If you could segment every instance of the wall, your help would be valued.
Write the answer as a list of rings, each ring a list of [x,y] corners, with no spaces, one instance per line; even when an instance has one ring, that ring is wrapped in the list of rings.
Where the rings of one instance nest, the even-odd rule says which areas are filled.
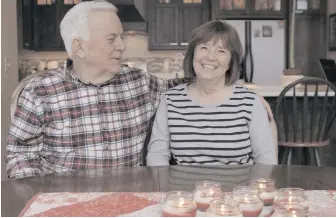
[[[17,29],[16,6],[16,1],[12,0],[1,0],[1,19],[2,17],[1,26],[2,30],[1,37],[1,107],[1,173],[1,181],[7,180],[7,175],[5,171],[6,166],[4,162],[4,158],[6,145],[6,139],[8,135],[9,128],[11,120],[10,119],[10,112],[11,96],[14,90],[18,83],[18,59],[17,36]],[[7,64],[7,67],[4,66]]]
[[[177,50],[166,51],[162,50],[158,51],[148,51],[148,39],[147,35],[139,34],[133,35],[128,33],[125,37],[125,44],[127,48],[123,56],[124,58],[124,62],[131,66],[138,67],[156,75],[162,78],[173,78],[177,76],[181,77],[183,74],[182,66],[183,54],[184,51],[175,51]],[[23,50],[19,51],[20,67],[20,72],[23,77],[30,73],[35,67],[39,70],[39,66],[44,65],[44,62],[52,61],[57,60],[60,66],[67,57],[66,52],[38,52]]]
[[[328,16],[331,14],[336,13],[336,1],[334,0],[328,0]],[[336,51],[328,51],[327,53],[327,57],[331,59],[336,59]],[[329,19],[328,17],[327,25],[327,31],[329,34]]]

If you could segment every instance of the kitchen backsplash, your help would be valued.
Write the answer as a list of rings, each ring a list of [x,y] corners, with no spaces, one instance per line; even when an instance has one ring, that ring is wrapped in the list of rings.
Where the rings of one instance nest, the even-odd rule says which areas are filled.
[[[123,56],[123,63],[127,64],[132,67],[136,67],[144,70],[161,78],[167,78],[183,77],[184,75],[182,66],[183,60],[183,55],[184,51],[148,51],[148,39],[146,35],[139,34],[135,35],[130,34],[125,36],[125,40],[126,50]],[[19,53],[20,60],[19,69],[19,79],[21,80],[27,76],[41,70],[56,68],[64,65],[64,62],[67,57],[66,52],[42,52],[26,51],[24,50]]]

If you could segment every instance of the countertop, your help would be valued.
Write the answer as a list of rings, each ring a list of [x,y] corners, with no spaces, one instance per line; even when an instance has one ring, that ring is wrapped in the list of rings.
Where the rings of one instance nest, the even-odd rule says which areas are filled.
[[[246,83],[241,85],[245,86],[250,90],[264,97],[278,97],[282,91],[285,87],[286,86],[276,85],[272,85],[274,86],[269,85],[265,86],[249,84],[247,84]],[[326,86],[324,86],[320,85],[318,89],[318,96],[324,97],[326,94]],[[313,86],[307,86],[307,90],[308,96],[314,96],[316,87],[316,86],[311,85]],[[303,86],[296,88],[296,96],[300,97],[304,95],[304,86]],[[335,96],[335,92],[334,91],[329,89],[328,94],[329,97]],[[293,88],[286,93],[286,96],[293,96]]]

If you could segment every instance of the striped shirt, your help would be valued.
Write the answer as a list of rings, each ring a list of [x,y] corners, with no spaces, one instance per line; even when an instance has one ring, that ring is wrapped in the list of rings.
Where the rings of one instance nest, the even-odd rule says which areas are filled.
[[[65,70],[61,68],[45,72],[41,75],[32,78],[22,91],[19,98],[7,141],[5,160],[7,164],[7,172],[11,178],[19,178],[56,172],[61,172],[97,168],[139,166],[142,162],[142,153],[150,119],[155,113],[162,95],[170,88],[182,83],[182,79],[164,80],[156,77],[136,68],[123,67],[121,72],[112,79],[102,84],[96,85],[84,83],[75,75],[70,66]]]
[[[233,93],[230,98],[217,105],[201,105],[187,93],[187,84],[183,84],[169,90],[166,94],[159,108],[153,128],[152,137],[148,149],[147,163],[150,165],[166,165],[171,153],[179,165],[196,165],[200,164],[209,165],[250,165],[255,163],[276,164],[275,151],[272,138],[271,130],[268,120],[266,111],[257,95],[241,86],[233,85]]]

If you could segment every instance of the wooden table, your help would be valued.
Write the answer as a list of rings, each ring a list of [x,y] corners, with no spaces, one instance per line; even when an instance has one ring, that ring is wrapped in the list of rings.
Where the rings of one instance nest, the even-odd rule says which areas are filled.
[[[2,216],[17,216],[28,201],[36,194],[40,192],[151,192],[175,190],[179,189],[181,190],[192,191],[196,182],[202,180],[214,180],[222,183],[224,191],[231,191],[232,188],[240,184],[247,184],[251,179],[261,177],[269,177],[275,179],[277,188],[288,187],[300,187],[306,189],[313,189],[318,190],[329,189],[327,190],[336,189],[336,168],[324,167],[320,168],[308,166],[259,166],[255,165],[250,167],[183,167],[179,166],[163,167],[139,167],[133,168],[103,169],[72,172],[60,174],[51,174],[44,177],[33,177],[24,179],[2,182],[1,202]]]

